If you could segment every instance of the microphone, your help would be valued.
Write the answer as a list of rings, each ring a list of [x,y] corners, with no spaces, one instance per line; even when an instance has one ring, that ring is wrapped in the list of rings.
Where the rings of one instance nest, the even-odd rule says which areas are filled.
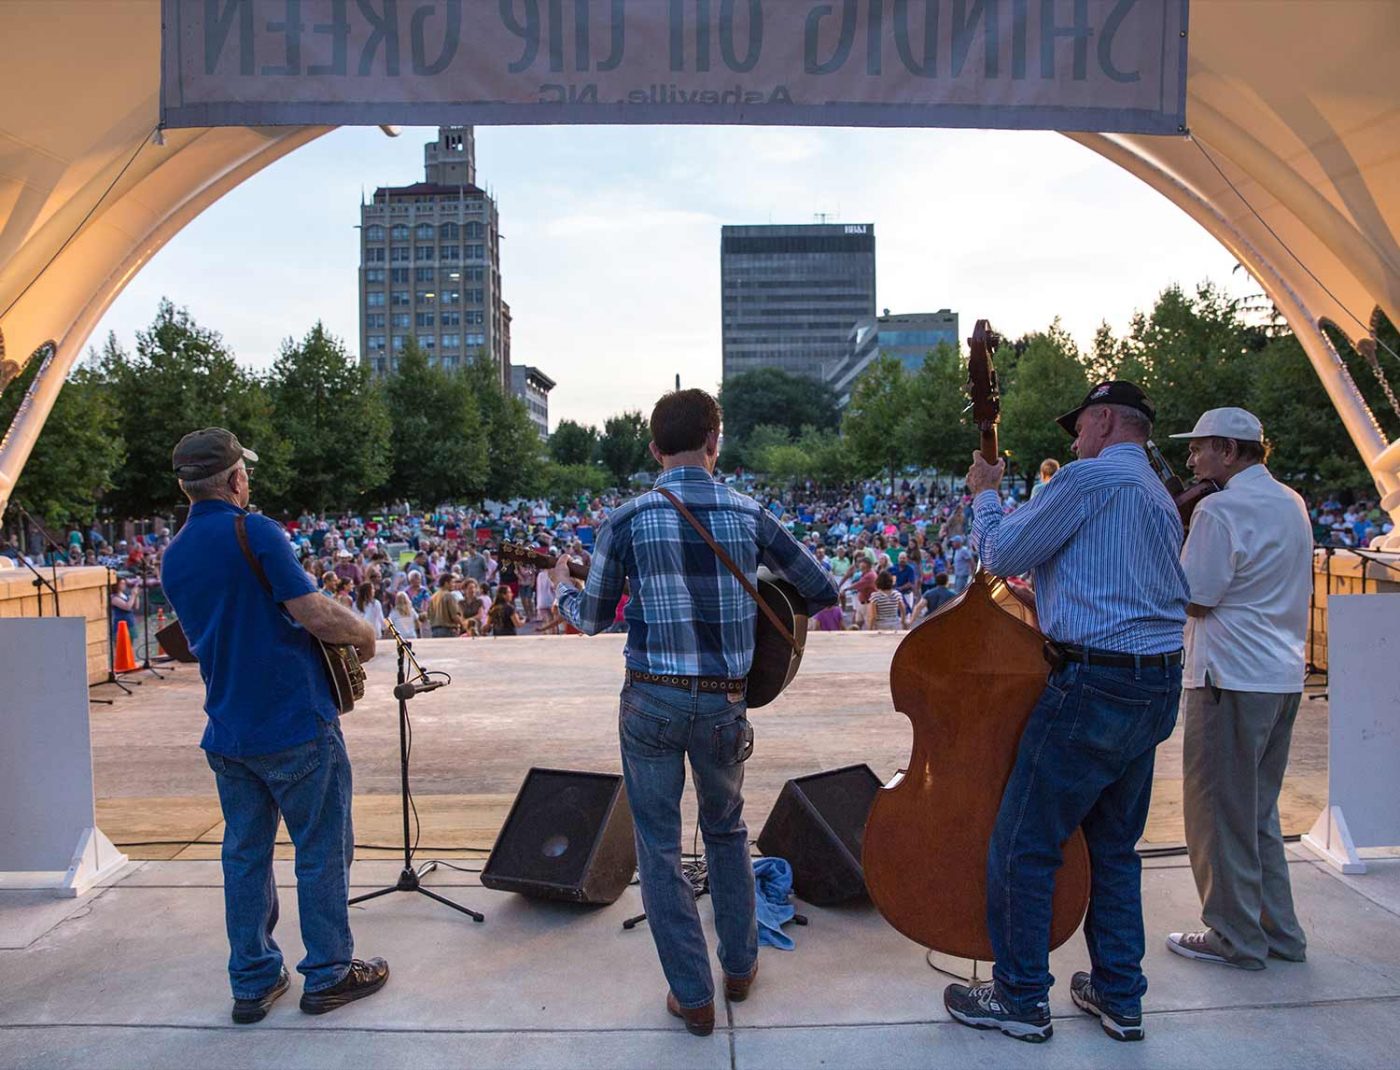
[[[394,697],[399,700],[407,700],[418,694],[429,692],[445,686],[445,681],[435,680],[429,680],[421,683],[408,682],[394,686],[393,693]]]

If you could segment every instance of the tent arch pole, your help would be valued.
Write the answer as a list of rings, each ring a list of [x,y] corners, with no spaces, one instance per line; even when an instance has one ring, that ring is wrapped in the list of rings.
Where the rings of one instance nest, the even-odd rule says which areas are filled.
[[[285,155],[334,128],[296,128],[281,135],[200,186],[156,220],[146,233],[130,245],[124,256],[67,324],[52,322],[44,312],[47,295],[38,285],[17,302],[6,325],[20,323],[21,330],[10,335],[10,347],[21,367],[44,344],[54,344],[54,356],[35,379],[0,444],[0,521],[3,517],[12,492],[70,371],[106,311],[144,265],[187,225],[221,197]],[[61,279],[64,261],[84,255],[81,233],[44,273]],[[126,203],[142,205],[142,183],[138,183],[108,205],[107,213]],[[41,332],[27,338],[25,327],[32,322]]]
[[[1380,505],[1395,524],[1385,548],[1400,551],[1400,449],[1389,446],[1373,414],[1312,310],[1277,266],[1202,197],[1171,174],[1108,135],[1078,134],[1069,136],[1135,175],[1176,205],[1211,234],[1248,269],[1286,319],[1309,358],[1327,394],[1371,474],[1381,496]]]

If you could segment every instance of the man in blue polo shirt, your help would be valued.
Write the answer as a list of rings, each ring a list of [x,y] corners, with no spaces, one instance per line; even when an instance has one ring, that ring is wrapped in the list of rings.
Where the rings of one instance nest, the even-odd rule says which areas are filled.
[[[279,914],[272,855],[280,816],[294,844],[301,932],[306,954],[297,967],[305,979],[300,1009],[318,1015],[375,992],[388,980],[384,959],[355,960],[346,904],[353,849],[350,764],[320,653],[313,639],[356,646],[363,661],[374,655],[375,635],[368,624],[352,611],[318,595],[314,583],[298,563],[280,524],[248,511],[250,463],[258,459],[227,429],[210,428],[185,435],[173,452],[173,469],[191,505],[188,520],[164,553],[161,581],[199,664],[206,691],[207,724],[201,745],[215,774],[225,825],[222,859],[234,1022],[259,1022],[290,983],[281,952],[272,934]],[[235,521],[243,516],[249,549],[262,567],[273,592],[269,595],[239,544]]]

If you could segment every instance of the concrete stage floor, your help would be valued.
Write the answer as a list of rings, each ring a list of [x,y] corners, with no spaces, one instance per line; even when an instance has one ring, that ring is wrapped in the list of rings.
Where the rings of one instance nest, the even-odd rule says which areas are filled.
[[[1400,859],[1379,860],[1363,878],[1341,878],[1294,848],[1292,874],[1301,917],[1311,937],[1309,961],[1250,973],[1188,962],[1164,950],[1166,932],[1195,926],[1200,908],[1184,857],[1150,858],[1144,878],[1148,941],[1147,1042],[1117,1045],[1068,1001],[1068,980],[1088,959],[1079,935],[1054,954],[1056,1038],[1036,1047],[952,1024],[940,1005],[943,977],[866,902],[826,910],[798,903],[811,925],[789,928],[795,951],[763,950],[761,977],[747,1003],[721,1007],[713,1037],[691,1038],[663,1010],[665,985],[646,926],[624,932],[621,922],[642,909],[635,884],[612,907],[586,908],[530,901],[480,888],[476,874],[439,868],[425,884],[487,913],[482,926],[422,896],[395,895],[351,908],[358,954],[387,956],[393,975],[384,993],[321,1018],[302,1015],[296,1007],[300,978],[263,1024],[238,1028],[230,1023],[220,874],[214,847],[184,845],[221,834],[211,776],[195,745],[204,721],[197,673],[183,666],[164,681],[150,680],[109,707],[92,707],[100,822],[115,841],[175,840],[128,850],[137,860],[109,884],[75,901],[18,891],[0,894],[0,1067],[440,1067],[1080,1067],[1394,1066],[1388,1040],[1400,1027]],[[469,871],[481,868],[465,848],[489,846],[526,771],[532,765],[616,771],[615,721],[621,638],[421,641],[423,662],[453,673],[454,687],[414,700],[414,781],[424,826],[420,861],[450,855]],[[803,673],[780,702],[753,715],[759,741],[747,770],[750,825],[755,835],[784,780],[793,776],[864,761],[885,779],[908,758],[909,727],[891,708],[886,675],[897,636],[815,635]],[[397,726],[388,686],[394,665],[387,651],[371,665],[370,698],[344,722],[356,770],[358,841],[391,845],[398,841]],[[1293,832],[1307,827],[1325,798],[1326,702],[1305,702],[1286,791],[1285,824]],[[1178,738],[1161,749],[1149,841],[1180,842],[1180,751]],[[291,863],[277,863],[283,915],[277,934],[290,964],[301,956]],[[392,883],[399,867],[382,852],[361,849],[352,879],[358,892]],[[700,909],[713,946],[708,897]]]
[[[1168,1068],[1393,1067],[1392,1039],[1400,1027],[1400,859],[1376,863],[1368,875],[1345,879],[1296,854],[1291,878],[1310,944],[1307,964],[1274,962],[1257,974],[1186,961],[1165,951],[1165,932],[1193,924],[1199,906],[1184,860],[1149,861],[1145,874],[1147,953],[1146,1042],[1116,1044],[1068,1001],[1068,978],[1088,963],[1081,937],[1074,937],[1053,955],[1055,1036],[1035,1047],[951,1023],[940,1003],[944,978],[927,967],[923,950],[896,934],[868,904],[828,909],[801,906],[811,925],[787,928],[797,941],[794,952],[761,951],[761,975],[748,1002],[717,1008],[717,1029],[710,1038],[691,1038],[663,1009],[665,985],[646,927],[624,933],[620,921],[641,909],[635,886],[610,908],[585,908],[535,902],[479,888],[471,875],[439,870],[427,883],[487,913],[481,926],[420,895],[396,895],[351,909],[358,953],[388,957],[393,975],[383,993],[315,1019],[297,1010],[300,977],[263,1023],[234,1027],[229,1019],[218,863],[198,861],[136,862],[113,885],[73,902],[14,892],[0,894],[0,1062],[5,1068],[138,1067],[147,1070],[202,1068],[487,1067],[925,1068],[1114,1066]],[[277,934],[290,964],[301,956],[290,863],[278,863],[283,915]],[[394,863],[357,862],[354,885],[366,890],[393,880]],[[713,944],[708,897],[700,909]]]
[[[420,640],[414,644],[423,665],[452,673],[452,686],[414,699],[410,705],[414,734],[412,781],[426,848],[460,857],[491,846],[527,771],[532,766],[619,772],[616,721],[624,636]],[[163,681],[137,673],[145,682],[128,697],[112,686],[94,692],[116,704],[91,706],[99,826],[118,843],[135,859],[218,858],[217,845],[185,846],[196,839],[217,843],[223,833],[213,779],[196,744],[205,724],[202,686],[194,666],[180,666]],[[781,699],[752,715],[757,741],[746,769],[746,814],[755,837],[786,779],[837,767],[865,762],[885,781],[908,762],[911,736],[909,721],[893,711],[887,674],[900,634],[846,632],[811,635],[802,671]],[[367,698],[342,721],[354,767],[356,838],[361,845],[400,843],[397,707],[390,693],[394,675],[393,645],[384,645],[369,666]],[[1323,698],[1303,702],[1281,805],[1285,833],[1305,833],[1325,803],[1327,702]],[[1159,751],[1152,811],[1145,840],[1157,844],[1182,843],[1180,728]],[[693,795],[686,793],[687,845],[692,832]],[[361,858],[389,857],[392,852],[361,850]]]

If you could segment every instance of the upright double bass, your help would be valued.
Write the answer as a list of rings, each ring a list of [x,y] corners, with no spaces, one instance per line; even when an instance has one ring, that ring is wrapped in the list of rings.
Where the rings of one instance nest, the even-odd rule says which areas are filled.
[[[1015,763],[1020,737],[1049,676],[1042,633],[995,602],[990,579],[980,570],[964,592],[907,634],[895,653],[890,672],[893,705],[913,723],[913,745],[908,767],[877,793],[864,833],[863,868],[869,895],[884,917],[909,939],[948,956],[986,961],[994,958],[986,923],[988,849],[1004,789]],[[999,392],[991,356],[999,341],[986,320],[979,320],[970,343],[969,380],[974,421],[981,432],[981,454],[993,463],[998,455]],[[1087,909],[1090,885],[1089,858],[1082,834],[1078,829],[1063,847],[1063,863],[1055,881],[1050,947],[1058,946],[1075,933]]]

